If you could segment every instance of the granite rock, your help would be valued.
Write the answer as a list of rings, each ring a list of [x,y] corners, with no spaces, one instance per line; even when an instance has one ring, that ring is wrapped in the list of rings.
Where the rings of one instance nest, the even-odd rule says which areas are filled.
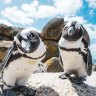
[[[1,23],[0,26],[0,39],[1,37],[4,41],[6,37],[8,39],[10,40],[13,40],[13,37],[24,28],[13,27],[15,26],[9,26]],[[3,35],[3,39],[2,37]]]
[[[47,64],[48,66],[48,72],[50,69],[50,73],[53,69],[53,72],[57,72],[59,71],[57,70],[62,71],[62,69],[58,60],[58,66],[60,67],[57,67],[57,62],[55,66],[55,63],[56,62],[53,62],[53,59],[50,58],[54,57],[56,57],[59,58],[59,54],[58,41],[61,36],[64,23],[64,18],[55,18],[51,20],[42,28],[41,34],[40,34],[42,39],[46,46],[47,50],[46,56],[44,60],[42,62]],[[50,61],[50,65],[49,67],[49,63]],[[51,67],[54,66],[56,67]],[[54,60],[55,61],[55,58],[54,59]]]

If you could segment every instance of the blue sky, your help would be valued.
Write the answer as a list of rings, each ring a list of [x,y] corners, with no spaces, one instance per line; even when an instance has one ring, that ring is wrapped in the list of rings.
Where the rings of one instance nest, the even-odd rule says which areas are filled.
[[[0,23],[4,23],[8,25],[20,27],[24,27],[24,28],[28,27],[32,27],[32,28],[40,31],[47,22],[51,19],[55,17],[64,17],[65,20],[75,20],[81,23],[85,27],[89,34],[91,39],[91,49],[93,57],[93,61],[96,61],[96,43],[96,0],[0,0]],[[96,65],[96,62],[95,63]]]

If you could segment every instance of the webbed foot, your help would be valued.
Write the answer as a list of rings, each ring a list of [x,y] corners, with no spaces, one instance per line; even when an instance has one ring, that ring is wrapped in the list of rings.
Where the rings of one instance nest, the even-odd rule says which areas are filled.
[[[25,95],[23,96],[35,96],[36,90],[34,90],[26,86],[18,86],[19,91],[23,94]]]
[[[70,81],[78,85],[82,84],[85,80],[86,82],[86,78],[84,77],[78,77],[80,78],[76,78]]]
[[[3,96],[17,96],[15,92],[11,89],[6,89],[2,91]]]

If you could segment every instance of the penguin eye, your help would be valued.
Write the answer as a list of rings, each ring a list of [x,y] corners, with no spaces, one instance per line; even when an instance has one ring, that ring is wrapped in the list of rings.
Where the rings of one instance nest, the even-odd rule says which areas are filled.
[[[19,41],[20,42],[21,42],[23,38],[22,37],[19,33],[17,36],[17,37]]]
[[[29,39],[33,38],[32,37],[32,35],[30,34],[26,37]]]
[[[33,38],[37,36],[36,33],[31,33],[31,37]]]
[[[64,30],[67,30],[69,28],[66,26],[65,25]]]

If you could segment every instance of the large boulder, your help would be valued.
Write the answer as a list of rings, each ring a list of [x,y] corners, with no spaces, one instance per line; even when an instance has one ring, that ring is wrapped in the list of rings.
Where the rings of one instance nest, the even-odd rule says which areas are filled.
[[[0,63],[1,63],[9,47],[11,46],[12,42],[14,36],[24,28],[13,27],[15,26],[9,26],[4,24],[0,24]]]
[[[59,58],[59,54],[58,43],[59,39],[61,36],[64,23],[64,18],[55,18],[51,20],[43,27],[43,28],[40,35],[41,35],[41,37],[46,46],[47,50],[46,57],[45,58],[42,62],[47,64],[48,66],[48,72],[51,72],[49,71],[54,72],[58,72],[62,71],[62,69],[60,65],[60,62],[55,58],[51,59],[52,57],[56,57]],[[55,65],[56,60],[58,63],[59,64],[56,63]],[[50,65],[49,63],[50,61]]]
[[[47,72],[63,72],[64,71],[62,67],[61,68],[61,64],[60,61],[58,57],[53,57],[49,59],[44,63],[47,64],[48,68],[47,67]]]
[[[2,62],[3,58],[4,58],[7,51],[10,46],[11,46],[12,42],[13,41],[8,41],[2,40],[4,41],[0,41],[0,64]]]

